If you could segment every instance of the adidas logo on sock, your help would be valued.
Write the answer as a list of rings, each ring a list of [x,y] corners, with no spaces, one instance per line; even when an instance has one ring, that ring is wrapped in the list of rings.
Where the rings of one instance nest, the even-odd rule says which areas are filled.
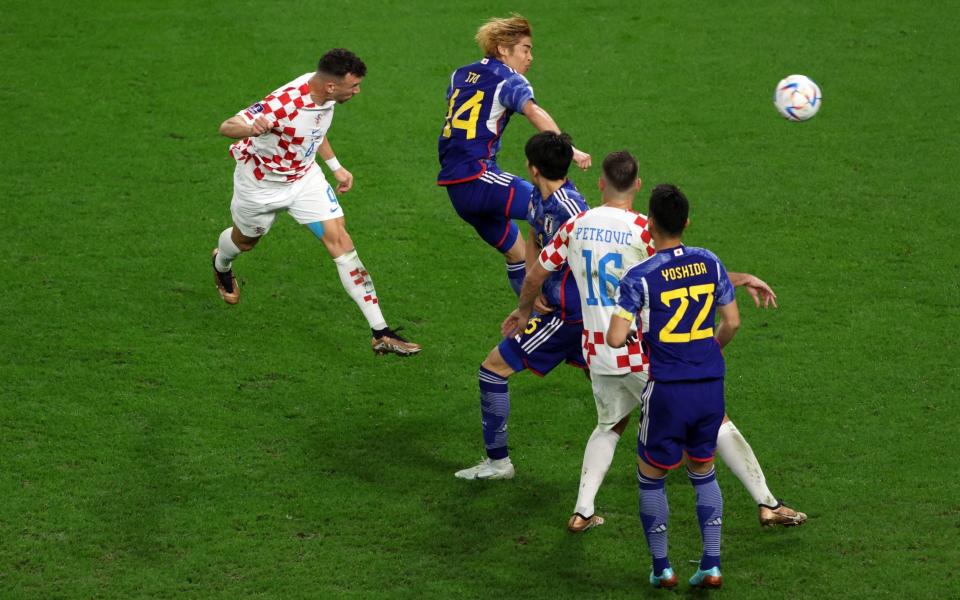
[[[706,525],[709,526],[721,526],[722,524],[722,518],[719,517],[717,518],[707,522]]]
[[[649,533],[653,534],[664,533],[667,531],[667,527],[665,523],[661,523],[661,524],[649,531]]]

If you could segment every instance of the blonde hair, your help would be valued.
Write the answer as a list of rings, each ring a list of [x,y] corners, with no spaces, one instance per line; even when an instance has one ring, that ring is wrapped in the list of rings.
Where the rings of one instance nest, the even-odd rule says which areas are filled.
[[[498,46],[512,47],[517,44],[522,37],[532,37],[532,31],[529,23],[526,18],[517,13],[513,13],[507,18],[491,18],[478,29],[475,39],[486,56],[498,57]]]

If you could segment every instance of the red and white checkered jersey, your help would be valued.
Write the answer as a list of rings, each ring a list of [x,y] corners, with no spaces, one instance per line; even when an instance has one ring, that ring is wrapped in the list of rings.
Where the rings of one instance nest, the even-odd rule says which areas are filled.
[[[566,222],[557,233],[552,242],[543,249],[539,258],[541,265],[548,270],[555,271],[568,264],[576,280],[580,295],[583,317],[583,345],[584,357],[591,372],[607,375],[618,375],[634,372],[649,372],[649,361],[642,351],[639,341],[622,348],[612,348],[605,343],[605,335],[616,308],[615,296],[620,279],[626,270],[655,254],[652,238],[646,228],[647,220],[645,216],[634,212],[606,206],[602,206],[584,212]]]
[[[237,113],[248,124],[252,124],[260,115],[271,121],[271,129],[261,135],[242,139],[230,146],[230,152],[237,161],[255,161],[254,176],[259,180],[282,182],[293,182],[304,176],[315,165],[315,152],[324,139],[332,121],[335,104],[332,100],[321,105],[315,104],[310,95],[309,80],[315,73],[307,73],[274,91],[264,99]]]

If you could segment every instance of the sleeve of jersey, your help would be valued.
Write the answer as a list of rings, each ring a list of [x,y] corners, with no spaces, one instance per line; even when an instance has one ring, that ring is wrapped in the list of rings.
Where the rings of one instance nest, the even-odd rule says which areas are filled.
[[[729,304],[735,300],[735,289],[722,263],[717,259],[716,264],[718,272],[718,284],[716,296],[716,302],[718,306],[723,306]]]
[[[295,97],[299,97],[292,88],[272,93],[262,100],[237,113],[243,119],[246,124],[251,125],[258,117],[262,116],[268,118],[272,127],[276,127],[281,119],[297,109]]]
[[[544,247],[540,254],[539,259],[540,264],[548,271],[555,271],[559,270],[566,264],[570,232],[572,231],[575,219],[571,219],[561,227],[555,235],[551,243]]]
[[[615,314],[629,320],[632,320],[643,304],[643,298],[642,283],[637,276],[628,272],[621,281],[618,287],[616,297],[616,301],[618,308]]]
[[[502,105],[511,110],[518,113],[522,113],[524,105],[530,100],[535,100],[533,90],[530,84],[522,75],[516,74],[505,81],[499,95],[499,100]]]

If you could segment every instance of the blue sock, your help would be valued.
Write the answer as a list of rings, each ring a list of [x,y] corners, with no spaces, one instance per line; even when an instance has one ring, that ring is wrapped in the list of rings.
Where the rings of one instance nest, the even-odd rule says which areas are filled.
[[[688,471],[688,476],[696,492],[696,509],[701,531],[703,546],[703,553],[700,564],[700,569],[705,570],[720,566],[720,549],[723,503],[721,492],[716,480],[715,469],[711,469],[709,473],[701,475]]]
[[[653,558],[653,573],[658,576],[664,569],[670,567],[670,563],[667,557],[668,543],[667,525],[669,517],[669,510],[665,488],[665,477],[658,479],[646,477],[638,470],[637,474],[639,486],[640,517],[649,548]]]
[[[525,275],[525,263],[523,261],[513,263],[507,262],[506,267],[508,280],[511,287],[517,296],[519,297]]]
[[[480,394],[483,436],[488,457],[492,459],[501,459],[508,457],[507,436],[507,422],[510,409],[508,383],[506,379],[481,366],[478,375]]]

